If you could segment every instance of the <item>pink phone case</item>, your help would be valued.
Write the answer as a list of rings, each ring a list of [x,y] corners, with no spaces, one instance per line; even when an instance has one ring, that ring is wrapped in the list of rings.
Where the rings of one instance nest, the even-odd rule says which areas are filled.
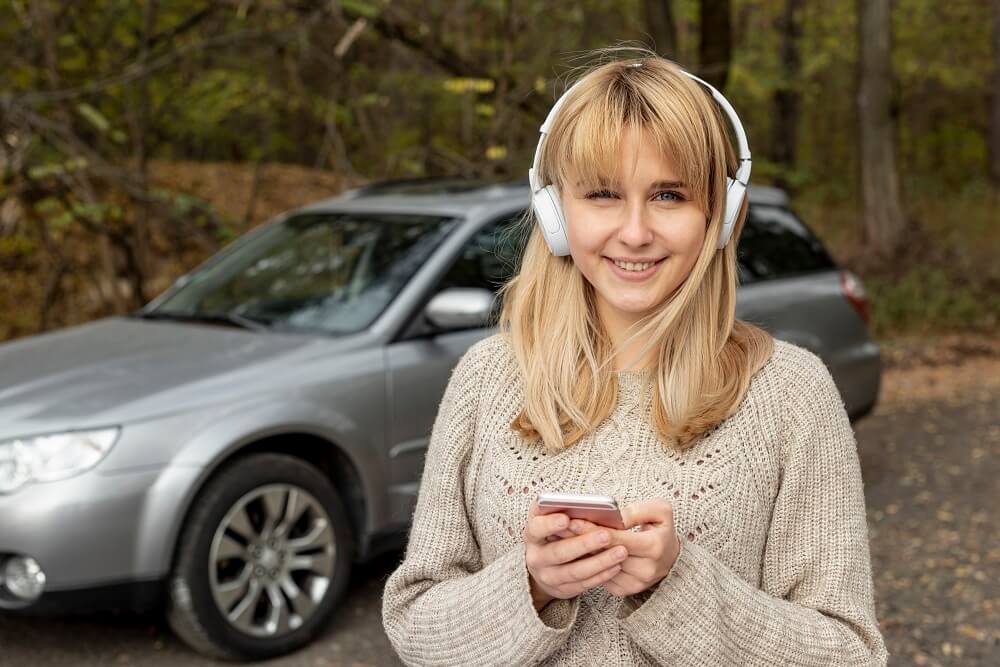
[[[539,512],[545,514],[560,512],[565,514],[572,519],[581,519],[610,528],[621,530],[625,528],[617,502],[609,496],[585,494],[573,494],[549,492],[540,494],[537,501]]]

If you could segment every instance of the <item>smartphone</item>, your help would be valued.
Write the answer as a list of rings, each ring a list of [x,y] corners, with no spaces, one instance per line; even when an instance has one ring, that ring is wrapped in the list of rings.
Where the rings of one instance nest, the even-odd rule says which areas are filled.
[[[539,495],[537,501],[538,509],[541,514],[564,513],[572,519],[582,519],[606,527],[623,531],[625,528],[618,504],[612,497],[603,495],[559,493],[555,492],[544,492]]]

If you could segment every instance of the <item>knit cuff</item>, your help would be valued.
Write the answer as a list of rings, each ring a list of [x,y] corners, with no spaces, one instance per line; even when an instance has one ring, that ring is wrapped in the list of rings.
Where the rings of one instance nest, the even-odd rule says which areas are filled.
[[[706,583],[698,581],[699,571],[705,568],[704,558],[709,555],[698,545],[682,540],[682,547],[671,569],[656,587],[638,596],[629,596],[619,610],[618,616],[621,627],[633,638],[645,638],[668,637],[674,634],[680,624],[697,614]]]
[[[508,567],[511,574],[508,580],[514,582],[517,588],[515,594],[518,600],[517,613],[527,615],[532,619],[531,630],[559,637],[565,636],[575,622],[579,605],[579,598],[563,599],[553,599],[540,611],[535,610],[530,591],[530,578],[525,561],[525,545],[517,545],[501,559],[511,559]]]
[[[568,599],[555,599],[549,602],[542,610],[538,611],[539,618],[549,627],[556,630],[562,630],[570,628],[575,622],[577,613],[579,606],[579,596]]]

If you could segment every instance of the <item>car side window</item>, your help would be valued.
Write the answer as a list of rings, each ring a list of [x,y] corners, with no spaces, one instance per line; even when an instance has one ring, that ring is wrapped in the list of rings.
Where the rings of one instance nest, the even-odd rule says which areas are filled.
[[[785,208],[765,205],[751,205],[749,209],[747,221],[740,237],[737,253],[738,262],[745,271],[744,282],[773,279],[792,275],[837,268],[821,243],[791,211]]]
[[[495,292],[519,271],[521,257],[526,239],[519,224],[524,214],[520,212],[487,224],[468,241],[451,267],[439,283],[437,292],[452,287],[483,288]]]

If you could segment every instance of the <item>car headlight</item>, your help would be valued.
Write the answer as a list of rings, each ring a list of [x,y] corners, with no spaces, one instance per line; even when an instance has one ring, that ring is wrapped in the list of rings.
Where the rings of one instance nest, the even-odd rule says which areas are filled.
[[[121,430],[118,426],[99,430],[70,432],[9,440],[0,442],[0,493],[10,493],[30,482],[43,482],[64,479],[77,475],[95,466],[108,452],[117,440]]]

